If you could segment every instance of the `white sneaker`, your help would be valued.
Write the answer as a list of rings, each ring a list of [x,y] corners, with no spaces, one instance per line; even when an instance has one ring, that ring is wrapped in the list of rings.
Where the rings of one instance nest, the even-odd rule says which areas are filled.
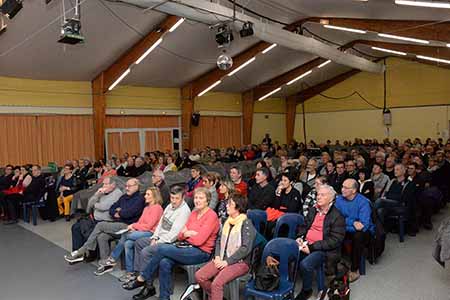
[[[80,251],[75,250],[69,254],[64,256],[64,259],[68,262],[72,264],[75,263],[82,262],[84,259],[84,254],[79,252]]]
[[[190,285],[189,285],[183,293],[181,297],[180,296],[180,300],[184,300],[186,298],[194,291],[198,289],[200,289],[200,285],[198,284],[192,284]]]

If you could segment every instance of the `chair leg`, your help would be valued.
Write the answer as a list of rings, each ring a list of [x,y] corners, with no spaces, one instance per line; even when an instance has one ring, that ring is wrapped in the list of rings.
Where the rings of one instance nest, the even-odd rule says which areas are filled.
[[[24,203],[22,207],[23,207],[23,218],[24,222],[25,222],[29,223],[28,208],[26,204]]]
[[[231,300],[239,300],[239,286],[240,288],[239,280],[235,279],[228,283],[228,285],[230,297]]]
[[[32,222],[35,227],[37,224],[37,210],[38,210],[36,206],[34,205],[32,205]]]
[[[404,242],[405,228],[405,224],[403,223],[405,223],[403,219],[404,218],[400,216],[398,220],[399,224],[399,240],[400,242]]]

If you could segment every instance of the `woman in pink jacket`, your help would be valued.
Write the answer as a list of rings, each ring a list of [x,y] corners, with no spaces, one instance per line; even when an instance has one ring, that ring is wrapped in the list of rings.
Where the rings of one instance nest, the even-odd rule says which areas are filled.
[[[163,213],[161,193],[157,187],[149,187],[146,192],[145,197],[147,206],[145,207],[141,216],[137,222],[129,225],[126,232],[122,234],[121,238],[117,245],[108,258],[103,262],[99,262],[100,266],[95,273],[97,275],[102,275],[108,272],[112,271],[124,249],[125,251],[125,264],[127,273],[120,280],[125,282],[134,279],[134,244],[136,240],[146,237],[150,238],[152,235]]]

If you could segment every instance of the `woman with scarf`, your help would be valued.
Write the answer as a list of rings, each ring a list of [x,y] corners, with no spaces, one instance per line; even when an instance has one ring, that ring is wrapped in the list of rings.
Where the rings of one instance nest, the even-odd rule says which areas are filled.
[[[256,231],[251,222],[247,217],[245,213],[246,211],[247,201],[245,197],[239,194],[233,194],[229,200],[227,206],[228,217],[216,242],[215,253],[214,259],[209,262],[195,273],[196,281],[209,296],[209,300],[219,300],[223,299],[223,289],[225,284],[247,273],[249,269],[249,265],[254,241],[256,236]]]

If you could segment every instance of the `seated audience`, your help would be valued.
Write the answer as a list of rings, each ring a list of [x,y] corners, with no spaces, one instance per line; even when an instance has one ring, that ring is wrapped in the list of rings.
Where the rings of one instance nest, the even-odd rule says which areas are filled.
[[[25,203],[38,202],[40,198],[44,195],[45,184],[45,180],[41,173],[41,167],[38,165],[34,165],[32,168],[32,175],[30,176],[27,172],[23,171],[19,177],[19,186],[21,181],[21,177],[24,178],[22,182],[22,188],[20,192],[7,195],[6,199],[6,203],[8,210],[9,221],[4,223],[5,225],[14,224],[18,222],[18,213],[19,205]],[[30,179],[30,180],[25,186],[25,179]]]
[[[211,196],[207,188],[197,188],[194,192],[194,209],[186,223],[178,235],[178,240],[177,244],[170,244],[160,243],[154,247],[150,260],[144,270],[137,278],[133,284],[137,286],[143,286],[147,280],[151,280],[159,269],[159,299],[163,300],[170,299],[172,284],[171,275],[174,264],[189,265],[195,265],[203,263],[209,260],[213,251],[219,228],[219,222],[216,213],[209,207],[209,203]],[[150,292],[148,287],[144,287],[138,294],[133,297],[134,300],[146,299],[147,297],[155,294],[154,288]]]
[[[345,163],[346,170],[347,174],[347,178],[351,178],[357,180],[359,179],[358,174],[356,167],[355,161],[352,158],[351,160],[347,160]]]
[[[192,198],[193,196],[194,190],[199,187],[203,187],[203,183],[201,174],[202,170],[198,165],[194,165],[191,169],[191,178],[186,184],[186,192],[185,196],[188,198]]]
[[[389,177],[390,180],[394,178],[395,178],[395,174],[394,170],[395,164],[395,158],[392,156],[388,156],[386,159],[386,160],[383,172],[385,174]]]
[[[135,166],[135,167],[132,173],[132,176],[130,177],[138,177],[147,171],[150,171],[149,167],[145,162],[144,158],[140,156],[139,156],[137,157],[136,158],[134,162]]]
[[[368,199],[358,192],[358,183],[353,179],[348,179],[344,181],[342,188],[342,194],[337,197],[335,205],[345,219],[346,227],[346,231],[345,240],[351,240],[351,271],[349,275],[350,282],[356,281],[360,277],[359,270],[361,257],[365,248],[368,244],[370,240],[370,235],[374,233],[374,225],[371,219],[371,213],[372,211],[370,201]]]
[[[169,171],[177,172],[175,171],[177,171],[177,167],[174,162],[173,159],[173,157],[169,155],[168,157],[167,155],[167,164],[164,169],[163,172],[165,173]]]
[[[379,198],[383,193],[390,180],[388,176],[387,175],[383,173],[382,166],[378,163],[374,162],[376,163],[373,163],[372,174],[371,179],[374,185],[374,191],[373,200],[375,200]]]
[[[107,161],[103,167],[103,172],[101,176],[96,182],[100,184],[103,183],[104,178],[109,177],[115,176],[117,175],[117,171],[112,167],[112,161]]]
[[[230,199],[227,206],[227,212],[229,216],[223,226],[222,230],[217,239],[215,249],[214,259],[210,261],[199,270],[195,274],[196,281],[211,300],[223,300],[223,289],[225,284],[247,273],[250,268],[250,260],[254,242],[256,235],[256,231],[252,223],[247,217],[245,213],[247,208],[246,198],[239,194],[233,194]]]
[[[219,202],[216,209],[217,214],[222,224],[225,222],[228,217],[227,210],[227,205],[231,196],[235,191],[235,187],[234,183],[227,179],[224,179],[220,181],[219,190],[219,194],[222,196],[219,198]]]
[[[232,166],[230,169],[229,174],[231,179],[234,184],[235,188],[235,191],[242,194],[242,195],[247,196],[248,194],[248,188],[247,184],[242,178],[242,173],[241,169],[237,166]]]
[[[390,181],[383,194],[382,197],[376,200],[375,205],[380,220],[385,223],[385,217],[392,213],[403,213],[407,215],[408,223],[407,231],[410,236],[415,236],[417,231],[416,212],[416,203],[415,186],[406,177],[406,169],[401,163],[394,166],[395,178]]]
[[[336,176],[334,182],[330,182],[336,192],[336,193],[341,194],[342,185],[346,178],[347,179],[348,178],[345,169],[345,165],[344,161],[337,161],[336,164]]]
[[[358,177],[359,193],[371,201],[373,201],[374,193],[374,184],[371,179],[368,170],[363,168],[358,170]]]
[[[4,195],[3,191],[6,190],[11,187],[12,183],[12,179],[14,175],[13,172],[13,166],[11,165],[6,165],[4,170],[4,174],[0,177],[0,216],[4,218],[7,214],[7,209],[6,204],[4,199],[5,197],[5,193]]]
[[[205,188],[207,188],[211,195],[211,199],[209,202],[209,207],[213,210],[215,211],[217,206],[219,202],[218,195],[216,188],[216,185],[219,179],[216,173],[210,172],[208,172],[203,178],[203,184]]]
[[[78,250],[87,240],[88,236],[86,236],[87,227],[95,228],[95,224],[102,221],[112,221],[112,218],[109,212],[111,206],[118,201],[123,194],[120,189],[116,187],[115,181],[110,177],[105,177],[103,181],[102,187],[98,189],[94,195],[89,199],[86,211],[90,216],[89,220],[87,222],[80,220],[71,226],[72,237],[72,251]]]
[[[73,194],[77,191],[77,186],[76,179],[72,173],[73,169],[73,165],[65,164],[63,171],[63,175],[60,180],[57,186],[57,191],[59,192],[59,196],[57,199],[59,213],[61,217],[65,217],[66,221],[70,221],[70,213],[71,203],[73,198]]]
[[[256,170],[255,177],[255,185],[251,189],[248,198],[249,209],[257,209],[266,210],[267,208],[272,206],[275,199],[275,189],[272,184],[268,183],[270,172],[268,168],[261,168]]]
[[[166,207],[155,231],[151,238],[141,238],[135,242],[134,271],[142,274],[150,262],[153,254],[159,245],[166,244],[173,244],[177,239],[179,234],[183,229],[191,213],[190,209],[184,200],[184,190],[181,186],[171,186],[170,195],[171,204]],[[146,281],[132,280],[124,283],[122,287],[127,290],[132,290],[144,286],[141,290],[139,294],[135,295],[134,299],[144,299],[149,297],[155,295],[156,291],[153,285],[153,278],[145,278]]]
[[[165,176],[163,172],[159,170],[155,170],[152,175],[152,182],[154,186],[158,188],[161,194],[163,200],[161,204],[164,210],[166,207],[170,202],[170,190],[168,186],[165,181]]]
[[[119,198],[119,200],[110,207],[109,213],[113,221],[111,222],[104,221],[97,224],[85,243],[79,249],[72,252],[64,257],[67,262],[72,263],[80,262],[84,260],[85,256],[89,254],[88,251],[95,251],[98,245],[101,260],[106,259],[110,253],[109,240],[120,237],[115,233],[126,228],[131,224],[137,221],[142,213],[145,204],[145,200],[139,192],[139,180],[132,178],[127,181],[125,188],[126,193]]]
[[[277,188],[275,192],[275,199],[270,207],[279,211],[283,213],[298,213],[303,204],[300,192],[297,189],[293,188],[294,178],[295,177],[288,173],[284,173],[281,175],[281,179]],[[273,219],[269,221],[274,221]]]
[[[315,178],[319,175],[317,172],[317,166],[318,164],[316,159],[310,158],[307,163],[305,172],[302,172],[304,173],[300,175],[300,179],[301,181],[306,183],[308,186],[312,188],[314,186]]]
[[[98,275],[102,275],[108,272],[112,271],[123,251],[125,251],[125,265],[127,273],[125,275],[125,279],[131,279],[134,274],[134,245],[135,241],[141,238],[151,237],[163,213],[163,209],[161,205],[162,201],[162,197],[157,187],[149,187],[145,194],[145,201],[146,205],[138,221],[127,226],[127,232],[122,234],[121,238],[109,257],[105,261],[101,263],[95,274]]]
[[[301,213],[302,213],[304,217],[306,217],[312,207],[316,205],[317,191],[322,185],[328,184],[327,177],[325,176],[319,176],[315,179],[315,183],[310,192],[306,196],[302,206],[302,210]]]
[[[345,234],[345,219],[334,205],[334,201],[336,194],[333,188],[327,185],[323,185],[317,191],[317,202],[315,207],[311,208],[305,219],[305,224],[300,227],[297,237],[297,241],[300,251],[300,258],[299,269],[302,276],[303,283],[301,292],[296,296],[295,300],[305,300],[310,298],[312,294],[312,283],[314,271],[318,270],[322,263],[325,262],[325,273],[328,275],[333,275],[336,269],[336,265],[340,258],[342,244]]]

